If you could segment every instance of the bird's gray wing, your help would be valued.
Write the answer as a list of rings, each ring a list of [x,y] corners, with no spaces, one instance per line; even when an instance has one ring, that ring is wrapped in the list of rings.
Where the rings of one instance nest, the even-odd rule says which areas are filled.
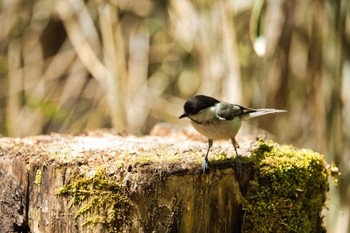
[[[248,108],[243,107],[239,105],[234,104],[222,103],[218,105],[217,108],[216,114],[218,119],[223,120],[231,120],[238,116],[240,117],[240,116],[251,113],[251,112],[255,112],[256,110]]]

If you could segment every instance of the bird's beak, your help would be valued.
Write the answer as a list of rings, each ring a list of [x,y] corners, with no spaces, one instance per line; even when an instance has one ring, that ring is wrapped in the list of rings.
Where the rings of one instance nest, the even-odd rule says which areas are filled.
[[[189,116],[185,113],[183,113],[183,114],[179,116],[179,119],[184,118]]]

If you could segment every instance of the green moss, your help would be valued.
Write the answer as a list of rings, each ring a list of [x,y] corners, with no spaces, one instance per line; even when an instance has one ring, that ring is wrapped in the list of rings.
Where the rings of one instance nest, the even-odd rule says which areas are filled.
[[[38,169],[36,172],[35,180],[34,182],[38,187],[38,193],[42,192],[41,191],[42,178],[42,174],[41,169]]]
[[[328,178],[329,171],[327,169],[322,155],[308,150],[296,150],[290,146],[280,146],[271,142],[267,142],[259,141],[256,148],[252,153],[252,158],[255,165],[255,169],[254,179],[250,183],[243,206],[245,212],[243,221],[242,232],[257,232],[261,233],[266,232],[323,232],[326,230],[322,227],[322,218],[321,213],[326,197],[326,193],[329,189]]]
[[[212,157],[212,158],[210,162],[212,164],[220,164],[233,163],[235,161],[235,157],[228,157],[228,155],[224,153],[220,153],[222,154],[217,154],[213,156]],[[203,160],[204,159],[200,158],[199,163],[201,164]]]
[[[74,218],[78,218],[83,215],[86,217],[83,226],[99,224],[104,225],[108,232],[118,232],[122,231],[123,223],[127,215],[129,204],[127,196],[121,188],[119,183],[111,178],[108,178],[102,169],[98,169],[92,178],[81,177],[76,179],[72,182],[63,186],[63,187],[58,190],[57,195],[62,196],[72,196],[70,207],[74,205],[80,207]]]

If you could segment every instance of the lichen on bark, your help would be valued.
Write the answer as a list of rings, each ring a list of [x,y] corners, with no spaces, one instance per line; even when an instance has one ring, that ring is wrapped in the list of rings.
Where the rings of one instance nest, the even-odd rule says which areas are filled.
[[[57,195],[62,196],[70,196],[71,198],[70,207],[74,205],[80,207],[75,216],[76,219],[83,215],[88,215],[82,225],[84,227],[93,226],[96,224],[102,224],[107,231],[108,232],[119,232],[122,230],[125,218],[126,218],[129,205],[128,197],[121,187],[120,182],[108,177],[100,167],[91,178],[82,176],[73,178],[72,181],[62,187],[57,191]]]

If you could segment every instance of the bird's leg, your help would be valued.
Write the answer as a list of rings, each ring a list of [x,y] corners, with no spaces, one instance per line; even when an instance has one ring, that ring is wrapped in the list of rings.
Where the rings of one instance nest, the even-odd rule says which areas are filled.
[[[211,148],[213,144],[213,140],[212,139],[208,139],[208,149],[202,165],[202,169],[204,173],[205,172],[209,169],[208,161],[208,157],[210,149]]]
[[[236,140],[234,139],[236,138],[232,138],[231,141],[233,146],[235,150],[236,156],[238,156],[237,148],[239,148],[240,147]]]
[[[235,150],[236,156],[235,160],[236,162],[236,166],[238,174],[241,175],[243,173],[242,164],[239,157],[237,150],[238,147],[239,149],[239,145],[235,139],[236,138],[231,138],[231,141],[233,146]]]

